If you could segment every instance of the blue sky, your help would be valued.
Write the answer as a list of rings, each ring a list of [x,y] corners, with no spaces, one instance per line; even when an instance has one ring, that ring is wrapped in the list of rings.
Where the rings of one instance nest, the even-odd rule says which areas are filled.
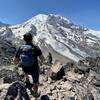
[[[76,24],[78,24],[84,27],[91,28],[91,29],[100,30],[100,0],[0,0],[0,21],[5,23],[12,24],[16,24],[21,23],[27,20],[36,15],[41,13],[44,14],[58,14],[68,18],[69,19]]]

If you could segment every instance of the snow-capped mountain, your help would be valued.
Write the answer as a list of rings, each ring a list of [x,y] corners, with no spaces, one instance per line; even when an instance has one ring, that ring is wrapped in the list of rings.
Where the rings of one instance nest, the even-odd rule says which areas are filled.
[[[23,38],[23,34],[28,33],[26,32],[30,32],[32,33],[34,42],[40,46],[42,48],[46,48],[46,50],[44,52],[50,51],[52,48],[52,51],[57,53],[58,54],[62,55],[64,57],[77,62],[80,58],[83,58],[89,56],[95,56],[97,52],[96,51],[95,49],[99,49],[100,45],[100,32],[92,30],[90,30],[86,28],[82,28],[82,27],[78,25],[74,25],[72,22],[67,19],[63,17],[58,15],[53,15],[51,14],[49,15],[40,14],[36,16],[25,22],[24,23],[12,26],[8,26],[0,27],[0,36],[7,39],[8,40],[14,42],[12,43],[17,43],[21,41],[19,40]]]

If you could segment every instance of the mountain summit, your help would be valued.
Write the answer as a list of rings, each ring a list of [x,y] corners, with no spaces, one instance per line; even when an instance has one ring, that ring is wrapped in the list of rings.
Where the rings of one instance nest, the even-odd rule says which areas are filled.
[[[63,17],[59,15],[54,15],[52,14],[48,15],[40,14],[36,16],[25,22],[24,23],[12,26],[6,26],[0,27],[0,36],[14,43],[20,43],[23,35],[24,34],[28,32],[31,32],[33,36],[34,43],[38,44],[46,55],[47,52],[49,52],[53,53],[54,58],[56,59],[62,57],[64,57],[64,59],[71,60],[78,62],[78,60],[88,56],[96,56],[98,52],[100,45],[100,32],[95,31],[85,28],[82,27],[78,25],[73,24],[73,23],[66,18]],[[60,60],[62,60],[61,58]],[[58,56],[59,54],[59,57]]]

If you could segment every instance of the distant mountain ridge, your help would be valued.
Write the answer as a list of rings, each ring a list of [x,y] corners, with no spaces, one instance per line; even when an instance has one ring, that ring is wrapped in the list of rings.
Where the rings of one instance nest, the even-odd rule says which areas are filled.
[[[11,25],[0,22],[0,27],[6,26],[10,26]]]
[[[2,37],[15,44],[18,43],[19,45],[21,41],[22,43],[22,38],[23,34],[28,33],[26,32],[30,32],[32,33],[34,42],[40,46],[44,52],[56,52],[58,54],[63,55],[61,56],[68,58],[66,59],[72,60],[78,62],[78,60],[88,56],[95,56],[97,55],[97,51],[95,50],[99,50],[100,44],[100,32],[98,31],[91,30],[86,28],[84,28],[78,25],[75,25],[70,21],[66,18],[63,17],[59,15],[54,15],[52,14],[48,15],[42,14],[38,14],[40,15],[35,16],[29,20],[21,24],[10,26],[6,26],[0,27],[0,37]],[[45,47],[47,51],[44,50]]]

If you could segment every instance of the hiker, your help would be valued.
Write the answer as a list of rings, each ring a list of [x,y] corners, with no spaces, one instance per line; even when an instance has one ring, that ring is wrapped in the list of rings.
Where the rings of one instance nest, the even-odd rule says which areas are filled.
[[[39,71],[38,56],[40,59],[39,58],[40,63],[42,63],[44,58],[41,51],[39,47],[38,47],[32,43],[32,37],[31,33],[27,33],[23,35],[24,38],[23,38],[25,42],[25,45],[20,46],[20,47],[16,53],[13,60],[14,64],[19,64],[20,62],[20,64],[22,68],[22,69],[26,75],[31,75],[33,80],[33,86],[31,90],[33,91],[31,91],[35,97],[36,96],[39,94],[38,91],[39,77]]]
[[[49,53],[47,57],[47,63],[48,65],[52,65],[52,55],[49,51]]]

